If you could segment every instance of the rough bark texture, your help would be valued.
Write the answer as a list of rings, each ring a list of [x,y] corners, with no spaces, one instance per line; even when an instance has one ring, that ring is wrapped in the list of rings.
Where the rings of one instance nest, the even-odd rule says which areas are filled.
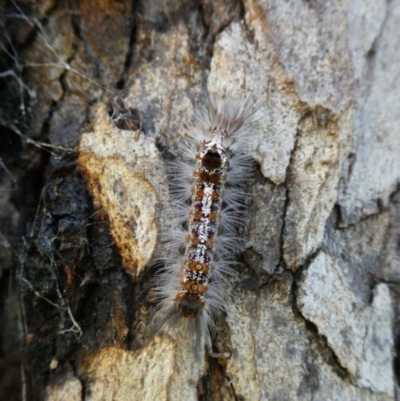
[[[400,132],[400,0],[307,0],[237,0],[78,1],[41,1],[34,3],[8,3],[2,6],[0,152],[0,294],[1,304],[0,399],[26,400],[339,400],[400,400],[400,363],[396,353],[400,352]],[[247,226],[247,243],[237,278],[233,281],[224,321],[218,324],[212,355],[195,356],[185,339],[159,335],[150,339],[147,329],[154,307],[151,297],[154,255],[162,250],[158,235],[169,228],[165,159],[174,157],[181,127],[189,121],[196,101],[201,101],[204,87],[217,96],[244,97],[252,93],[264,100],[255,130],[260,139],[252,154],[259,164],[249,188],[252,198]],[[115,102],[113,116],[111,103],[117,93],[125,99]]]

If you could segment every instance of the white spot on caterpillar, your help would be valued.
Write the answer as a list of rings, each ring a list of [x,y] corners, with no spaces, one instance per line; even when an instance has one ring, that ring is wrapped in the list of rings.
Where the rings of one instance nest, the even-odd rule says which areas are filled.
[[[232,266],[234,257],[244,248],[243,235],[239,235],[238,230],[243,227],[247,195],[243,192],[243,185],[253,173],[253,161],[248,155],[252,143],[256,140],[251,129],[257,117],[259,106],[253,99],[222,101],[207,98],[206,106],[196,109],[194,116],[194,121],[187,129],[180,145],[180,156],[178,161],[170,164],[169,169],[172,204],[176,204],[176,213],[171,218],[173,222],[172,226],[177,228],[176,232],[168,232],[163,239],[170,243],[170,253],[159,258],[164,265],[155,280],[155,291],[158,307],[154,317],[154,329],[167,331],[188,329],[194,334],[194,346],[199,350],[209,340],[214,328],[213,321],[219,317],[224,309],[224,302],[227,297],[227,277],[234,274]]]

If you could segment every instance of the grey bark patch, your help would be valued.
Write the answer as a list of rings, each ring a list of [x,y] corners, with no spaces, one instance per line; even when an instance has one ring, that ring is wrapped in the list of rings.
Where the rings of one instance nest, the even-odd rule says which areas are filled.
[[[350,372],[358,386],[368,388],[373,391],[385,393],[394,397],[394,382],[393,369],[391,365],[394,344],[392,328],[393,318],[393,308],[389,290],[387,284],[380,284],[375,288],[371,305],[359,305],[351,289],[347,287],[342,277],[341,267],[336,265],[329,256],[324,253],[320,253],[305,272],[299,288],[298,306],[301,312],[307,319],[315,323],[320,333],[326,337],[329,344],[339,358],[340,362]]]

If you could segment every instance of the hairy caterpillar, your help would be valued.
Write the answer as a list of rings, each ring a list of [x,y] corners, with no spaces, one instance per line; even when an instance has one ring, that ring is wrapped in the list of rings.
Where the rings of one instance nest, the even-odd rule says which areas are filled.
[[[167,330],[188,328],[194,336],[196,346],[201,346],[213,331],[213,322],[224,311],[224,302],[227,297],[227,277],[233,274],[234,256],[243,249],[243,226],[247,196],[243,189],[243,185],[253,172],[253,161],[248,155],[249,146],[253,141],[251,128],[256,119],[258,106],[250,97],[244,101],[235,100],[225,101],[208,98],[205,106],[196,109],[193,121],[186,130],[184,140],[179,144],[181,156],[179,160],[169,164],[169,173],[171,184],[171,200],[176,207],[172,222],[173,232],[167,233],[165,239],[169,245],[169,254],[161,257],[164,266],[155,278],[155,295],[158,302],[158,308],[154,318],[156,330],[162,329]]]

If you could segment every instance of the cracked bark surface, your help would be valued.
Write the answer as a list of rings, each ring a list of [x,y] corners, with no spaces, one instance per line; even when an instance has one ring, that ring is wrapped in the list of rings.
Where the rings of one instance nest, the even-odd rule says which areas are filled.
[[[0,87],[1,170],[0,219],[0,267],[1,309],[0,398],[39,400],[368,400],[399,400],[400,301],[400,134],[400,46],[396,35],[400,21],[400,1],[340,1],[204,0],[196,2],[182,0],[144,2],[38,2],[33,6],[9,2],[2,13],[3,77],[12,77]],[[224,320],[218,323],[212,354],[196,357],[184,339],[163,336],[150,337],[147,330],[153,307],[150,282],[155,272],[154,255],[164,250],[158,236],[169,228],[165,158],[175,158],[180,129],[190,118],[194,105],[202,99],[204,87],[218,96],[243,97],[253,93],[264,100],[254,134],[261,138],[252,151],[257,163],[254,179],[248,186],[252,196],[246,230],[247,245],[231,289]],[[112,116],[112,101],[119,94],[125,101],[117,100]]]

